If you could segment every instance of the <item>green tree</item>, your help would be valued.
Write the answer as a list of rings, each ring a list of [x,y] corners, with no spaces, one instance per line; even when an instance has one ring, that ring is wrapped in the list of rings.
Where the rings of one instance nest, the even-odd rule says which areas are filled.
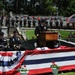
[[[25,0],[12,0],[12,2],[11,4],[11,0],[9,0],[8,4],[6,1],[7,0],[0,0],[0,9],[1,11],[4,7],[8,12],[11,11],[12,11],[17,14],[24,13],[22,14],[36,15],[53,15],[58,12],[58,15],[69,16],[75,13],[75,0],[29,0],[31,1]],[[36,5],[37,1],[39,3],[40,4]],[[12,4],[12,6],[10,5]]]
[[[5,6],[2,2],[1,0],[0,2],[0,9],[1,11],[4,7],[5,9]]]
[[[70,0],[60,0],[62,1],[58,2],[59,14],[64,16],[68,16],[69,14],[68,8],[70,5]]]
[[[68,16],[69,16],[75,13],[75,0],[56,0],[56,3],[58,7],[59,15]]]
[[[39,14],[42,15],[51,15],[56,12],[57,9],[53,7],[55,6],[52,4],[53,0],[41,0],[40,10]]]
[[[75,0],[70,0],[69,7],[67,9],[69,13],[68,15],[70,16],[71,15],[75,13]]]
[[[0,11],[4,10],[2,9],[5,8],[5,6],[2,2],[1,0],[0,3]],[[0,12],[1,15],[3,13],[1,12]]]

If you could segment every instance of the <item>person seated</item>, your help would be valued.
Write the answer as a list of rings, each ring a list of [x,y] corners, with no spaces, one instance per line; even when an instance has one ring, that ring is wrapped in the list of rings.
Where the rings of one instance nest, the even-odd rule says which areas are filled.
[[[75,38],[75,31],[73,34],[73,38]]]
[[[58,48],[59,46],[58,42],[54,42],[54,48]]]
[[[71,30],[68,36],[68,40],[70,38],[73,38],[73,35]]]
[[[0,32],[0,51],[4,51],[11,50],[11,48],[9,48],[7,41],[4,37],[4,33],[2,32]]]
[[[9,46],[14,50],[25,50],[25,49],[22,45],[22,43],[19,37],[19,35],[17,31],[15,31],[14,30],[13,35],[10,39],[9,42]]]

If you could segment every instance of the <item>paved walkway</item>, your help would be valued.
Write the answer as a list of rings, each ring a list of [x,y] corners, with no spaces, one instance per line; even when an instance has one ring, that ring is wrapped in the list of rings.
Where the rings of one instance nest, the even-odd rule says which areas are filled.
[[[57,30],[68,31],[75,31],[75,30],[65,29],[50,29],[50,28],[47,30]],[[20,27],[21,29],[30,30],[34,30],[36,28],[32,28]]]

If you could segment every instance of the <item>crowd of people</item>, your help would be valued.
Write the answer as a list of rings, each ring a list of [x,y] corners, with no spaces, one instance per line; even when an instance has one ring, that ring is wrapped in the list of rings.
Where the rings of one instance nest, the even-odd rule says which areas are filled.
[[[1,40],[0,45],[1,49],[0,50],[3,50],[1,51],[6,50],[26,50],[26,49],[22,44],[22,42],[19,36],[19,34],[17,30],[13,31],[13,36],[10,37],[8,42],[5,38],[4,40],[4,33],[2,32],[0,32],[0,42]],[[46,26],[46,22],[43,18],[42,20],[41,18],[40,25],[37,25],[35,28],[35,33],[36,37],[41,33],[44,31],[48,31],[48,27]],[[38,45],[38,41],[36,39],[36,41]]]
[[[0,19],[0,24],[1,26],[14,27],[19,27],[17,26],[22,27],[27,27],[32,28],[30,27],[35,27],[35,35],[37,36],[43,31],[47,31],[49,27],[50,28],[60,28],[58,29],[62,28],[66,28],[65,27],[69,28],[70,25],[70,28],[74,29],[72,28],[74,28],[73,25],[72,25],[65,23],[65,25],[61,17],[56,18],[58,17],[46,17],[32,16],[24,16],[18,15],[20,16],[14,16],[12,19],[10,16],[6,15],[7,16],[1,16]],[[25,47],[22,46],[22,43],[18,35],[18,33],[19,32],[15,31],[14,30],[13,35],[9,40],[9,44],[6,39],[4,39],[3,35],[4,37],[4,33],[2,32],[0,32],[0,42],[1,40],[0,45],[0,50],[25,50]],[[71,34],[67,37],[71,38],[70,37],[75,37],[75,33],[74,36],[72,36],[72,33],[69,33]],[[66,19],[65,20],[66,22]]]
[[[41,18],[42,20],[43,18],[46,22],[47,27],[50,28],[62,28],[60,29],[65,28],[70,29],[68,28],[73,29],[74,27],[74,25],[72,24],[70,24],[66,22],[66,18],[65,18],[58,16],[60,17],[55,16],[53,17],[49,16],[51,17],[45,16],[46,17],[36,16],[31,16],[19,15],[15,15],[12,19],[11,17],[6,15],[7,16],[1,16],[0,19],[0,25],[3,26],[7,26],[12,27],[16,26],[25,27],[30,27],[28,28],[34,27],[38,25],[40,25]]]
[[[0,31],[0,50],[2,51],[15,50],[25,50],[25,47],[22,46],[22,43],[19,36],[18,32],[16,30],[13,32],[13,36],[9,38],[9,42],[8,40],[4,38],[4,33]]]

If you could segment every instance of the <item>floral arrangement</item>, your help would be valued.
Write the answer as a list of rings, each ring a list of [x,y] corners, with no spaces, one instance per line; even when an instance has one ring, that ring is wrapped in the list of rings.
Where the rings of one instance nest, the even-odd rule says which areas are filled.
[[[50,68],[54,68],[59,69],[60,67],[54,62],[52,62],[52,66],[51,64]]]
[[[28,71],[25,65],[23,65],[19,68],[18,72],[19,70],[22,74],[24,71],[24,73],[28,72]]]

